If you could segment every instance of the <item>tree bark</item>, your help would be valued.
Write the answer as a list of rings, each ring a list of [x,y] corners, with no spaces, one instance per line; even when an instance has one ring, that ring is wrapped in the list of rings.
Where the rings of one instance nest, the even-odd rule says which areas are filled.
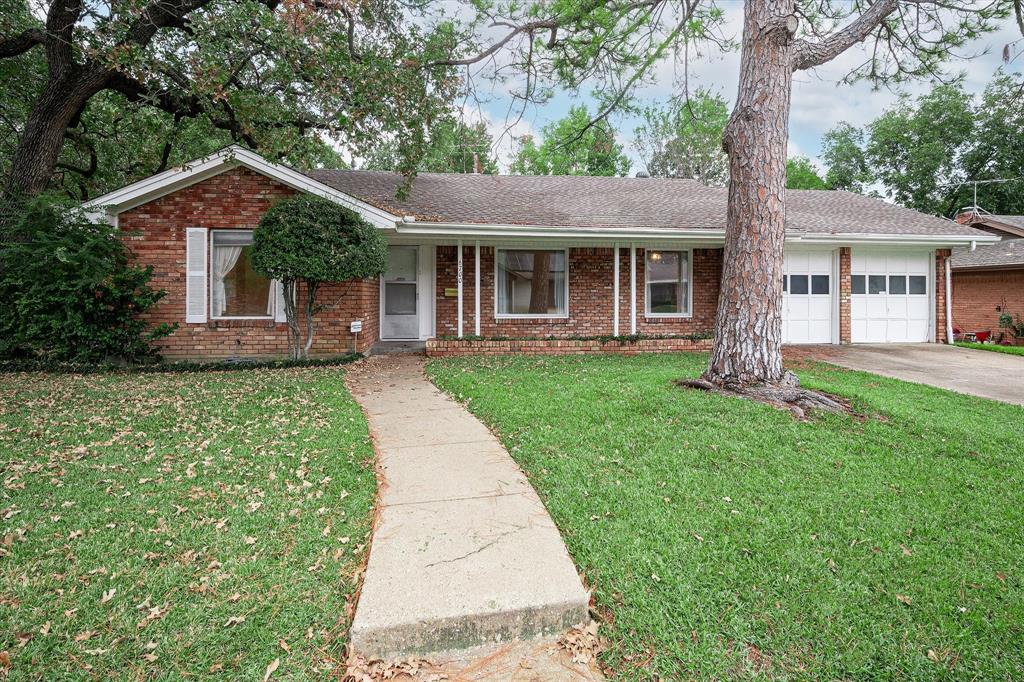
[[[738,98],[723,137],[723,146],[729,158],[728,208],[722,279],[713,346],[705,380],[719,386],[763,384],[778,385],[784,380],[781,350],[782,321],[781,316],[787,144],[792,74],[792,39],[796,26],[793,0],[746,0]]]
[[[547,314],[550,291],[550,261],[551,253],[547,251],[533,251],[533,267],[531,283],[531,293],[529,305],[529,314]]]
[[[5,187],[5,195],[9,197],[34,196],[45,190],[51,178],[63,145],[67,129],[81,112],[90,98],[105,87],[106,76],[101,73],[89,73],[77,68],[69,68],[66,72],[53,74],[49,77],[33,107],[11,161],[11,168]]]
[[[303,359],[308,359],[310,349],[312,345],[315,326],[314,315],[316,310],[315,301],[315,296],[320,283],[313,280],[306,280],[306,304],[305,308],[306,336],[305,343],[302,350],[302,355]]]

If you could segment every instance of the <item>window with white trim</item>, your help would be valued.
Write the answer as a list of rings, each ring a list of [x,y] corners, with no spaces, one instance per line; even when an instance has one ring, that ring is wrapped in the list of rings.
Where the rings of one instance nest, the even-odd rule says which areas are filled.
[[[521,318],[552,317],[566,317],[568,313],[567,251],[546,249],[500,249],[496,250],[495,267],[496,313],[498,317]]]
[[[647,250],[645,271],[646,285],[646,314],[650,316],[687,316],[691,315],[690,300],[691,287],[690,266],[690,251]]]
[[[277,293],[272,281],[252,269],[250,258],[254,233],[250,230],[214,230],[212,234],[210,267],[211,311],[213,318],[273,318],[275,314]]]

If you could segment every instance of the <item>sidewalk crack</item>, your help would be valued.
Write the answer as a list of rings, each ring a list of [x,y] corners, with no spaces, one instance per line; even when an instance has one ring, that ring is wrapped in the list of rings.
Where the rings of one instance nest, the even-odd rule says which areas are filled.
[[[442,564],[457,562],[484,551],[509,536],[526,528],[526,526],[518,526],[508,531],[502,533],[495,538],[481,546],[463,555],[456,557],[426,564],[425,569]]]

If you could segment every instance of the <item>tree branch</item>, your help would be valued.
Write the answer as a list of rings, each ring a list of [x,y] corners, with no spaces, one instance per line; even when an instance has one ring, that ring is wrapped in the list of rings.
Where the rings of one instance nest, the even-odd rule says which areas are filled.
[[[146,46],[161,28],[186,28],[188,14],[209,4],[213,0],[154,0],[143,9],[137,19],[133,21],[127,32],[126,42],[133,43],[142,46]]]
[[[0,59],[15,57],[26,52],[34,47],[43,43],[45,38],[44,32],[38,28],[32,28],[24,31],[18,35],[0,39]]]
[[[506,35],[486,49],[472,56],[460,59],[435,60],[426,64],[427,67],[446,66],[465,66],[474,64],[484,60],[496,53],[509,42],[518,35],[531,33],[540,29],[555,30],[562,24],[558,19],[544,19],[530,22],[514,27]],[[499,25],[494,23],[491,27]]]
[[[831,60],[856,43],[862,41],[890,15],[898,8],[899,0],[878,0],[866,11],[844,27],[830,34],[821,40],[812,42],[801,40],[794,41],[792,49],[792,67],[794,71],[809,69],[823,64]]]
[[[51,77],[55,74],[65,73],[74,65],[73,58],[73,45],[74,29],[81,15],[83,8],[82,0],[55,0],[49,9],[46,21],[46,29],[44,40]]]

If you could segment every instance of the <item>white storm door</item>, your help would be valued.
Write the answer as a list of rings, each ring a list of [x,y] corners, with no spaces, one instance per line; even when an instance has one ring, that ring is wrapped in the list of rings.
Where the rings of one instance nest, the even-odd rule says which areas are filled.
[[[783,342],[789,344],[833,343],[833,254],[832,250],[812,251],[799,250],[785,252],[783,307]]]
[[[381,338],[386,339],[418,339],[420,335],[419,314],[418,269],[418,246],[390,246],[388,266],[382,280],[382,306]]]

